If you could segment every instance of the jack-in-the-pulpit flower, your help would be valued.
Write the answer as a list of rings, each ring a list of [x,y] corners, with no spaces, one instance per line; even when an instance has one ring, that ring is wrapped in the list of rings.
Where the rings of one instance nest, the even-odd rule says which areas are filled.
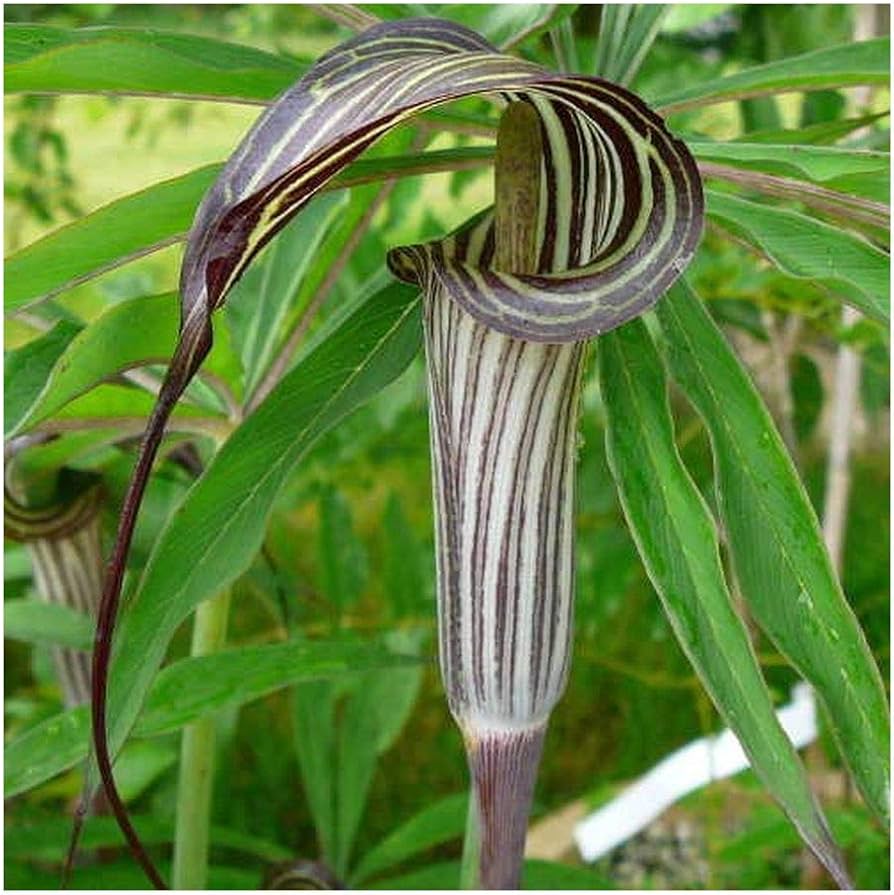
[[[64,606],[91,617],[96,615],[102,583],[103,561],[100,532],[100,516],[104,495],[102,484],[92,476],[85,478],[63,470],[62,477],[69,486],[46,506],[30,506],[7,486],[4,496],[4,530],[6,537],[23,543],[30,557],[37,591],[41,600]],[[65,707],[70,708],[89,702],[91,690],[89,653],[69,647],[53,646],[53,660]]]
[[[438,543],[438,587],[441,663],[448,700],[468,746],[481,838],[479,880],[490,889],[517,886],[528,807],[549,712],[562,692],[568,671],[574,576],[574,461],[579,384],[587,340],[644,312],[659,299],[690,262],[703,228],[701,179],[689,151],[634,94],[601,79],[555,73],[498,52],[477,34],[459,25],[430,18],[379,24],[327,53],[259,118],[201,204],[190,234],[181,276],[182,318],[180,339],[135,471],[105,591],[95,685],[103,693],[122,568],[138,503],[169,412],[211,346],[211,315],[258,251],[329,181],[388,130],[435,105],[481,93],[534,109],[539,130],[539,181],[531,263],[521,270],[502,263],[491,212],[485,212],[447,240],[391,251],[388,262],[395,274],[423,289]],[[94,733],[98,763],[112,806],[134,845],[136,838],[114,789],[105,731],[104,697],[94,701]],[[136,840],[144,868],[155,871]]]
[[[426,299],[424,314],[437,529],[437,572],[441,669],[450,708],[462,731],[469,757],[482,835],[480,877],[484,888],[516,887],[531,796],[549,714],[564,689],[569,665],[574,579],[574,475],[580,383],[585,344],[551,345],[514,339],[479,323],[438,289]]]

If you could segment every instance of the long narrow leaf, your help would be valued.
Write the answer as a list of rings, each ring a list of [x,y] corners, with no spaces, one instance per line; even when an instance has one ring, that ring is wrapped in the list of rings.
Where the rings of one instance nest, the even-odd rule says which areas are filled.
[[[90,650],[94,625],[93,620],[84,613],[64,605],[34,600],[16,599],[6,599],[4,603],[4,636],[10,639],[39,644],[60,645],[82,650]]]
[[[248,567],[263,539],[265,523],[282,482],[300,456],[330,427],[400,373],[418,350],[420,336],[417,303],[411,290],[395,285],[367,299],[278,385],[268,398],[228,440],[162,534],[135,597],[123,621],[114,662],[110,697],[111,741],[120,745],[133,723],[175,629],[197,603],[217,592]]]
[[[21,249],[5,260],[4,283],[4,304],[7,310],[15,309],[73,286],[91,277],[183,239],[202,195],[220,171],[220,166],[212,164],[117,200]]]
[[[243,366],[245,394],[251,394],[271,360],[274,349],[282,334],[283,322],[290,310],[298,290],[310,278],[311,270],[328,267],[319,258],[320,246],[331,227],[341,220],[348,197],[344,192],[320,197],[307,209],[307,213],[292,223],[271,244],[261,264],[251,269],[236,287],[229,309],[228,323],[239,336],[239,348]]]
[[[78,333],[67,345],[44,375],[39,389],[8,422],[10,432],[25,430],[54,414],[68,403],[103,381],[132,367],[167,361],[173,352],[178,319],[178,303],[176,294],[168,293],[158,296],[132,299],[116,305]],[[238,388],[238,363],[224,329],[209,356],[208,369]]]
[[[468,795],[463,793],[444,798],[432,804],[403,824],[366,853],[352,875],[351,886],[356,887],[370,878],[432,847],[462,837],[468,813]]]
[[[76,324],[66,320],[60,320],[45,334],[6,354],[4,360],[4,434],[8,435],[14,432],[41,394],[52,371],[68,347],[82,329]]]
[[[222,165],[209,165],[114,201],[28,245],[5,260],[5,308],[11,310],[48,297],[126,263],[184,240],[201,198],[222,169]],[[470,168],[488,164],[494,156],[490,147],[466,147],[391,157],[360,159],[330,183],[329,188],[336,189],[417,174]]]
[[[4,855],[6,860],[40,861],[52,864],[58,861],[65,849],[70,826],[68,818],[60,816],[36,821],[25,820],[7,828],[4,838]],[[284,846],[236,830],[212,825],[209,838],[213,845],[229,849],[267,861],[284,861],[292,858],[292,852]],[[105,816],[95,816],[85,831],[83,846],[88,849],[124,847],[122,835],[113,818]],[[174,840],[174,819],[153,814],[137,817],[145,841],[150,844],[168,844]]]
[[[880,119],[890,115],[889,110],[877,113],[862,115],[858,117],[838,120],[818,122],[795,129],[764,129],[749,132],[736,139],[744,143],[765,143],[781,145],[830,145],[859,129],[870,126]]]
[[[165,668],[153,685],[135,732],[144,738],[171,732],[206,714],[246,703],[282,688],[303,681],[324,680],[417,660],[399,656],[377,645],[323,641],[304,641],[232,649],[215,655],[183,659]],[[6,746],[4,754],[4,791],[7,798],[35,787],[87,757],[89,733],[88,707],[80,707],[54,716],[34,726]]]
[[[606,440],[607,456],[631,533],[677,637],[725,721],[735,731],[754,768],[816,854],[841,883],[847,882],[843,863],[807,781],[806,774],[776,717],[743,621],[735,614],[721,567],[717,534],[712,517],[676,451],[663,367],[643,322],[635,321],[599,341],[599,373],[607,417]]]
[[[418,662],[418,658],[398,655],[378,645],[354,642],[304,640],[295,642],[229,649],[213,655],[183,659],[161,671],[154,683],[149,697],[134,730],[136,736],[152,736],[175,730],[195,719],[214,711],[239,705],[301,680],[325,679],[368,671],[372,669]]]
[[[121,427],[128,423],[132,424],[131,437],[139,432],[146,417],[152,410],[155,397],[145,390],[129,386],[102,383],[96,386],[86,393],[74,398],[58,409],[48,418],[43,420],[38,428],[43,431],[54,433],[83,429]],[[232,425],[222,415],[183,401],[172,413],[172,429],[210,435],[222,441],[229,433]]]
[[[5,71],[4,86],[6,93],[103,93],[209,99],[263,104],[292,83],[305,67],[291,60],[253,48],[202,37],[153,29],[102,27],[71,29],[41,24],[7,24],[4,28]]]
[[[80,869],[70,889],[76,890],[80,889],[88,892],[142,890],[146,884],[141,871],[130,859],[105,863],[87,864]],[[53,891],[59,887],[59,871],[39,869],[33,862],[10,862],[5,869],[4,880],[5,886],[10,890]],[[250,891],[258,884],[258,870],[212,864],[208,868],[208,886],[210,890],[221,889],[231,891]],[[161,865],[167,873],[170,868],[170,861],[162,861]]]
[[[725,229],[754,245],[785,273],[821,284],[869,316],[883,322],[889,320],[890,256],[861,237],[791,210],[769,206],[715,191],[706,191],[709,216]]]
[[[712,81],[687,87],[654,100],[654,104],[665,114],[705,105],[757,96],[797,91],[806,91],[865,84],[887,84],[889,76],[889,54],[890,42],[887,37],[824,49],[749,69]]]
[[[330,866],[334,866],[337,845],[335,760],[336,750],[336,687],[329,681],[317,681],[294,688],[292,695],[293,738],[300,768],[303,788],[323,858]]]
[[[890,209],[886,202],[869,199],[821,186],[804,180],[735,167],[708,161],[700,161],[699,166],[703,176],[738,185],[749,191],[757,192],[788,201],[801,203],[823,214],[840,220],[852,228],[861,224],[875,228],[879,240],[888,238],[887,232],[890,221]],[[883,192],[871,184],[874,178],[856,176],[843,178],[842,187],[856,191]],[[885,176],[874,179],[887,195],[887,189],[884,185]]]
[[[633,10],[623,44],[617,58],[614,79],[620,83],[626,85],[632,82],[642,62],[660,31],[663,20],[670,10],[670,6],[665,4],[635,4]]]
[[[841,189],[846,184],[847,192],[878,199],[882,191],[887,202],[890,165],[890,154],[884,153],[835,147],[733,142],[690,141],[689,145],[697,159],[714,161],[746,170],[752,170],[805,180],[834,189]]]
[[[715,324],[686,284],[681,284],[659,305],[658,316],[667,338],[671,370],[708,426],[714,455],[716,493],[737,580],[756,620],[797,669],[814,686],[829,711],[833,732],[868,804],[880,817],[887,817],[889,792],[889,742],[888,713],[880,674],[855,617],[845,599],[827,553],[816,517],[767,409]]]

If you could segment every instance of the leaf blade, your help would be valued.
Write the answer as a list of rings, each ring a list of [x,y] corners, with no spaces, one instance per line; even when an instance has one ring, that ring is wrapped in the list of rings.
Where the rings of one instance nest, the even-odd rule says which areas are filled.
[[[461,837],[464,831],[468,810],[468,794],[461,793],[444,798],[425,808],[393,831],[365,854],[352,875],[351,886],[356,887],[370,878],[434,846]]]
[[[879,185],[887,196],[888,191],[885,185],[889,177],[890,157],[888,153],[822,146],[761,143],[694,141],[688,142],[697,159],[721,162],[735,167],[802,179],[834,189],[841,178],[848,177],[850,185],[856,185],[862,189],[848,191],[871,198],[877,198]]]
[[[880,674],[855,617],[846,601],[829,560],[815,514],[774,425],[755,388],[713,322],[688,286],[673,288],[657,312],[668,341],[670,368],[709,428],[715,461],[715,484],[721,516],[729,537],[731,559],[742,592],[760,626],[814,688],[829,710],[836,739],[862,793],[879,816],[886,817],[889,785],[887,707]]]
[[[17,309],[76,285],[84,280],[184,238],[199,200],[221,169],[220,164],[203,167],[119,199],[21,249],[6,259],[4,276],[5,306],[8,310]]]
[[[66,320],[60,320],[46,333],[5,355],[4,362],[4,434],[8,435],[16,431],[41,393],[57,362],[81,330],[80,326]]]
[[[258,647],[240,647],[212,655],[179,660],[164,669],[153,685],[137,727],[139,737],[152,737],[171,732],[206,714],[262,697],[278,689],[303,681],[325,680],[410,661],[376,645],[348,644],[327,641],[311,642],[289,642]],[[6,745],[4,764],[5,796],[10,797],[31,789],[86,758],[90,725],[87,706],[83,706],[56,715],[34,726]]]
[[[89,650],[92,644],[94,622],[89,616],[68,606],[27,599],[4,600],[4,637],[30,643],[59,645],[81,650]]]
[[[400,373],[419,347],[418,303],[411,290],[395,284],[363,302],[336,325],[331,338],[323,341],[279,385],[222,448],[164,532],[146,570],[139,592],[123,619],[113,669],[110,697],[111,740],[117,746],[124,740],[175,627],[199,601],[211,595],[247,568],[263,537],[264,523],[286,472],[316,438],[385,383]],[[213,566],[212,574],[202,574],[201,567]],[[185,578],[179,570],[193,569]],[[218,520],[220,529],[209,523]]]
[[[843,863],[808,784],[805,771],[777,719],[743,623],[733,609],[720,562],[719,545],[714,521],[680,458],[675,445],[663,367],[642,321],[636,321],[602,338],[599,344],[599,374],[607,414],[606,437],[607,455],[627,522],[646,568],[679,641],[725,721],[735,731],[754,768],[816,854],[840,882],[846,879]]]
[[[5,90],[9,93],[100,93],[167,96],[255,103],[267,102],[302,74],[303,67],[290,60],[250,47],[197,36],[154,29],[103,27],[72,29],[40,24],[7,24],[4,29],[5,69]]]
[[[795,277],[810,279],[840,294],[845,301],[877,320],[887,322],[889,318],[890,258],[887,254],[859,236],[790,210],[753,202],[733,195],[705,190],[709,217],[720,225],[754,245],[785,273]]]
[[[871,40],[823,49],[756,67],[712,81],[683,89],[655,100],[654,104],[666,114],[720,102],[763,95],[804,90],[814,90],[862,84],[886,84],[889,76],[889,38],[879,38]]]
[[[6,259],[5,300],[7,309],[20,308],[58,293],[131,261],[184,240],[204,192],[224,167],[221,163],[199,168],[116,200],[24,247]],[[468,168],[488,164],[493,158],[493,147],[465,147],[381,158],[361,159],[350,166],[326,188],[337,190],[354,185],[381,181],[394,176],[412,176],[425,173]]]

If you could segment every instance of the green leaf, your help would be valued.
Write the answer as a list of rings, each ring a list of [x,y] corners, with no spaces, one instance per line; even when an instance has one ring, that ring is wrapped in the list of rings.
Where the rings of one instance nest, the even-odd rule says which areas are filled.
[[[335,814],[336,796],[335,770],[336,738],[335,714],[337,693],[331,681],[319,681],[296,687],[292,695],[292,722],[293,736],[306,798],[313,820],[323,859],[331,866],[335,865],[337,833]]]
[[[718,503],[738,584],[757,622],[803,677],[812,684],[828,710],[833,733],[865,799],[879,816],[887,817],[889,785],[889,737],[887,705],[879,671],[831,565],[813,509],[765,405],[723,337],[687,284],[675,286],[658,308],[658,316],[667,337],[671,370],[707,425],[713,449]]]
[[[209,165],[117,200],[70,224],[60,228],[10,256],[5,262],[5,308],[12,310],[52,295],[115,267],[184,238],[202,196],[220,172],[222,165]]]
[[[146,886],[145,875],[133,857],[118,862],[89,864],[77,867],[69,884],[69,889],[96,892],[108,890],[114,891],[141,890]],[[60,876],[59,870],[48,871],[36,868],[32,863],[10,863],[5,867],[4,884],[9,889],[43,890],[48,891],[58,889]],[[249,869],[216,865],[210,865],[208,869],[208,890],[250,891],[257,887],[262,868]],[[170,861],[160,860],[159,864],[166,878],[170,878]]]
[[[143,740],[128,743],[117,758],[115,766],[116,781],[122,798],[125,802],[132,802],[138,798],[169,769],[177,763],[179,752],[176,742],[168,740]]]
[[[259,698],[285,686],[307,680],[326,679],[415,660],[408,657],[399,657],[380,646],[330,641],[300,641],[254,647],[230,649],[211,655],[183,659],[160,672],[135,727],[135,736],[152,736],[175,730],[199,717]]]
[[[68,93],[97,93],[155,95],[202,99],[216,99],[256,103],[269,100],[295,81],[306,67],[286,58],[267,53],[254,48],[193,35],[156,30],[107,27],[72,29],[40,24],[7,24],[4,29],[5,73],[5,92]]]
[[[105,380],[132,367],[167,361],[172,354],[179,328],[179,303],[175,293],[132,299],[115,305],[85,328],[69,343],[45,376],[39,393],[35,394],[13,430],[26,429],[50,416],[75,398]],[[238,379],[238,365],[225,331],[215,343],[208,360],[208,369],[223,379],[235,384]]]
[[[236,336],[245,374],[245,393],[251,394],[273,357],[273,352],[281,334],[282,326],[301,283],[316,260],[320,244],[347,202],[347,194],[341,192],[316,197],[303,212],[276,236],[260,261],[247,270],[241,281],[234,288],[227,306],[227,319]]]
[[[222,163],[200,168],[119,199],[21,249],[6,259],[5,290],[6,309],[11,310],[48,297],[131,261],[185,239],[198,205],[207,189],[222,169]],[[326,188],[336,190],[353,185],[380,181],[395,175],[409,176],[438,171],[461,169],[488,164],[493,157],[493,147],[467,147],[458,149],[359,160],[350,166]],[[317,257],[312,269],[316,270],[320,265]],[[348,229],[347,223],[340,222],[343,228]]]
[[[629,85],[633,80],[650,49],[662,28],[663,22],[671,9],[670,5],[660,4],[634,4],[624,42],[616,59],[618,83]]]
[[[352,849],[366,804],[378,757],[394,742],[409,716],[422,683],[422,668],[410,666],[405,668],[389,668],[372,672],[354,683],[340,725],[340,740],[337,785],[337,824],[338,832],[337,873],[343,877],[347,875]],[[421,642],[418,631],[399,629],[388,633],[385,641],[389,648],[403,655],[418,655]]]
[[[120,429],[124,424],[132,424],[133,434],[139,434],[145,426],[145,421],[154,406],[154,395],[137,387],[111,384],[100,384],[89,392],[70,401],[53,415],[54,429],[68,429],[106,427],[116,423]],[[171,429],[187,431],[223,438],[229,433],[230,425],[223,418],[210,416],[207,410],[182,402],[173,412]]]
[[[652,103],[666,115],[679,111],[705,105],[750,97],[796,91],[805,91],[864,84],[887,84],[889,76],[889,38],[878,38],[819,50],[752,68],[711,81],[686,87],[672,94],[655,99]]]
[[[368,576],[366,550],[354,532],[350,505],[341,493],[329,486],[324,490],[320,500],[320,519],[318,534],[319,587],[323,596],[334,608],[336,613],[346,610],[358,601],[365,589]]]
[[[8,435],[15,431],[44,388],[53,368],[68,346],[81,330],[80,326],[65,320],[60,320],[45,334],[6,354],[4,366],[4,434]]]
[[[594,74],[625,85],[630,83],[655,39],[662,28],[662,21],[669,11],[669,7],[661,4],[619,4],[604,6],[596,46]]]
[[[889,314],[890,259],[887,254],[859,236],[796,212],[751,201],[716,191],[705,190],[709,217],[735,235],[754,245],[786,274],[808,279],[837,293],[848,303],[880,321],[887,322]]]
[[[460,862],[456,860],[432,864],[420,869],[410,871],[402,875],[381,880],[371,884],[369,888],[373,890],[456,890],[460,888]]]
[[[291,469],[316,439],[398,375],[418,351],[420,336],[418,301],[413,290],[395,284],[347,309],[320,337],[316,345],[226,442],[170,521],[156,546],[139,588],[122,621],[110,677],[110,737],[117,750],[129,730],[177,626],[198,603],[216,593],[247,569],[261,545],[268,517],[279,489]]]
[[[775,129],[752,131],[745,134],[735,140],[746,143],[797,144],[810,144],[823,145],[830,144],[855,131],[868,126],[880,119],[889,116],[889,111],[865,115],[854,118],[820,122],[795,129]]]
[[[422,683],[423,669],[418,665],[402,668],[390,668],[370,674],[367,689],[373,695],[371,711],[376,715],[377,725],[375,741],[376,754],[380,755],[391,748],[403,729],[412,711]],[[391,650],[402,655],[421,656],[428,636],[428,629],[402,627],[386,632],[385,644]]]
[[[64,605],[24,599],[4,600],[4,637],[11,639],[40,644],[59,645],[81,650],[89,650],[92,646],[94,627],[93,621],[88,615]]]
[[[378,754],[378,718],[375,710],[379,701],[388,694],[379,687],[371,686],[375,680],[368,678],[353,690],[344,707],[338,728],[335,782],[336,804],[335,820],[336,830],[334,864],[336,875],[342,878],[347,874],[352,851],[375,771]]]
[[[887,202],[890,161],[890,155],[886,153],[841,148],[800,145],[777,145],[760,143],[689,141],[688,145],[698,159],[715,161],[739,168],[791,177],[879,200],[879,193],[884,192],[883,201]],[[847,184],[848,190],[842,190],[842,184]]]
[[[62,816],[38,821],[19,820],[14,824],[7,825],[4,837],[4,853],[6,858],[55,863],[60,863],[65,854],[71,830],[71,819]],[[218,826],[211,826],[210,838],[212,845],[226,848],[267,861],[285,861],[295,856],[290,850],[278,844],[234,830]],[[96,814],[85,826],[80,843],[82,850],[87,851],[103,848],[126,848],[126,843],[115,818]],[[174,819],[151,814],[132,815],[132,819],[140,832],[141,840],[148,845],[172,843],[174,836]]]
[[[366,804],[378,757],[393,741],[406,719],[418,692],[422,668],[411,666],[378,669],[348,681],[314,683],[295,688],[293,718],[295,740],[305,788],[324,857],[339,876],[346,876],[353,846]],[[418,631],[398,629],[387,634],[383,643],[392,651],[403,656],[417,655],[419,651]]]
[[[332,271],[340,258],[350,247],[372,204],[382,188],[380,184],[368,184],[351,190],[347,204],[341,208],[339,216],[319,244],[312,264],[300,284],[286,316],[283,332],[291,332],[301,317],[308,309],[329,280]],[[278,346],[284,342],[283,333],[279,333]]]
[[[323,641],[291,641],[286,643],[233,649],[209,656],[195,657],[178,661],[163,670],[152,688],[136,727],[137,735],[148,737],[171,732],[206,714],[245,703],[297,682],[332,678],[414,660],[398,656],[376,645]],[[89,720],[87,707],[80,707],[57,715],[38,724],[6,746],[4,764],[5,795],[9,797],[34,787],[76,764],[87,756]]]
[[[9,798],[33,788],[81,761],[87,755],[87,740],[90,728],[89,709],[86,705],[53,716],[37,724],[15,739],[6,744],[4,751],[4,796]]]
[[[446,797],[429,806],[399,827],[366,853],[352,875],[350,882],[352,888],[356,888],[371,877],[433,847],[463,837],[468,809],[468,795],[463,793]]]
[[[736,733],[752,765],[816,854],[841,882],[847,878],[840,857],[809,786],[805,771],[777,719],[743,622],[734,611],[721,567],[717,531],[708,509],[681,460],[675,444],[663,366],[642,321],[634,321],[599,340],[599,376],[607,415],[606,436],[607,455],[626,519],[647,572],[682,647],[727,724]]]
[[[82,432],[65,432],[52,440],[29,448],[27,455],[23,453],[17,460],[28,475],[39,472],[43,474],[54,474],[63,466],[69,465],[78,468],[102,465],[102,458],[112,456],[115,452],[110,446],[121,437],[119,432],[114,426],[114,422],[110,421],[108,428],[98,428]],[[172,443],[179,437],[175,435],[168,435],[168,443]]]

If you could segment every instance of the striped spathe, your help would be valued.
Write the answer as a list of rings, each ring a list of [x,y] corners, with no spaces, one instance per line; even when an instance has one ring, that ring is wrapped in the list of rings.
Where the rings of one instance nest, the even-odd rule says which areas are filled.
[[[102,585],[103,563],[100,523],[100,513],[104,499],[104,488],[100,482],[94,481],[71,498],[38,508],[29,507],[19,500],[6,487],[4,495],[4,532],[6,537],[23,543],[30,557],[37,593],[42,601],[62,605],[91,617],[96,616]],[[88,703],[91,695],[91,658],[89,653],[74,648],[54,646],[51,652],[65,707],[69,708]]]

